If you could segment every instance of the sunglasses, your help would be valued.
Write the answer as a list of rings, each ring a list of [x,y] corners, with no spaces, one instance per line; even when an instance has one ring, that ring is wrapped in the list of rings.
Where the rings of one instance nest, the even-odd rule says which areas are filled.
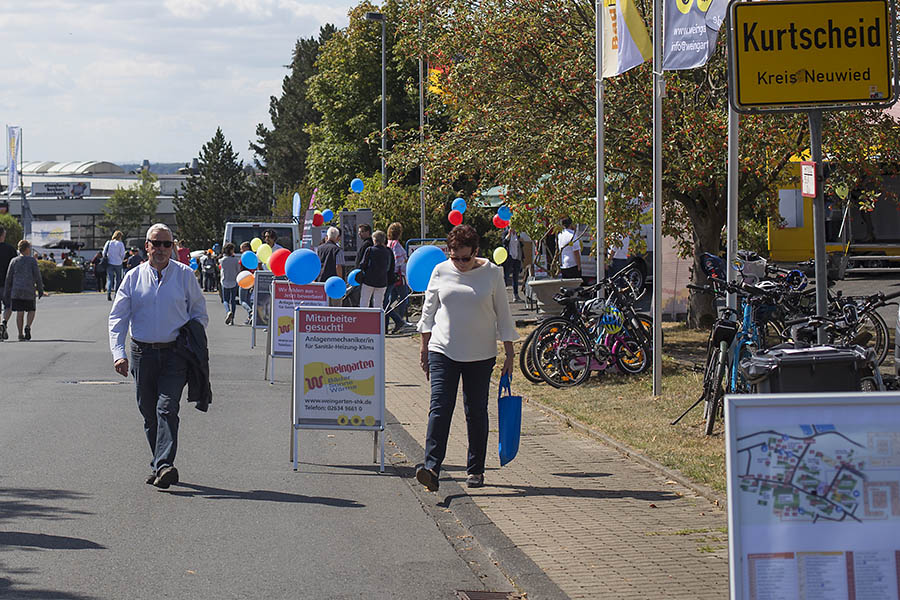
[[[151,243],[154,248],[158,248],[161,246],[166,248],[170,248],[173,246],[173,242],[168,240],[146,240]]]
[[[451,261],[466,263],[471,261],[471,260],[475,257],[471,255],[466,257],[452,256],[449,257]]]

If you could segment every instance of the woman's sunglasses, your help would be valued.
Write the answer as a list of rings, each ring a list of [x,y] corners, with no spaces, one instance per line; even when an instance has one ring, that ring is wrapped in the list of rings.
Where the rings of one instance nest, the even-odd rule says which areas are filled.
[[[173,246],[173,242],[168,240],[146,240],[151,243],[154,248],[158,248],[161,246],[166,248],[170,248]]]
[[[471,260],[475,257],[470,255],[470,256],[465,257],[451,256],[449,257],[451,261],[466,263],[471,261]]]

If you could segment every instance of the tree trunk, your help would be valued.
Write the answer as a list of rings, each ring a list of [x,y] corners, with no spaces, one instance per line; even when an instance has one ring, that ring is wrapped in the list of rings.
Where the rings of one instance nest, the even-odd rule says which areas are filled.
[[[704,202],[704,198],[693,202],[684,204],[690,217],[693,229],[693,244],[694,252],[692,274],[692,283],[699,286],[706,285],[709,280],[703,271],[700,261],[701,256],[707,252],[716,255],[720,254],[722,231],[726,218],[726,214],[719,210],[716,202]],[[688,326],[703,329],[709,329],[717,316],[715,305],[715,296],[711,294],[701,293],[691,290],[687,321]]]

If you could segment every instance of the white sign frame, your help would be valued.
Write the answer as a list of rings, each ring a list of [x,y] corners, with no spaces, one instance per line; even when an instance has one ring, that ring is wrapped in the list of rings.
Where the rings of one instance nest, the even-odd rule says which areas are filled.
[[[741,447],[741,440],[760,434],[782,436],[780,441],[813,439],[805,447],[812,446],[820,435],[833,434],[847,441],[829,437],[824,440],[859,445],[858,441],[842,434],[834,423],[859,429],[870,426],[869,434],[885,433],[900,437],[900,392],[848,392],[831,393],[728,395],[725,399],[726,441],[730,593],[731,600],[751,600],[756,597],[750,593],[750,569],[742,557],[760,553],[762,558],[785,558],[798,561],[784,577],[795,573],[798,587],[801,578],[800,563],[810,554],[840,561],[834,554],[842,554],[844,562],[855,559],[849,552],[891,552],[900,557],[900,517],[895,517],[893,528],[889,519],[866,528],[854,512],[847,513],[831,498],[838,475],[846,470],[854,476],[850,453],[845,457],[837,454],[840,464],[834,477],[824,490],[800,494],[805,500],[823,498],[817,505],[825,504],[840,520],[816,514],[811,519],[800,505],[795,510],[783,503],[778,525],[773,526],[749,521],[751,504],[760,505],[765,499],[761,488],[752,504],[746,496],[754,492],[741,489],[739,475],[752,465],[753,448],[759,448],[758,452],[767,452],[767,441],[746,440],[751,446]],[[803,489],[793,484],[801,463],[808,465],[815,461],[825,464],[827,447],[824,442],[809,463],[802,463],[807,451],[798,456],[788,447],[771,451],[793,465],[789,487]],[[854,546],[850,537],[837,535],[839,526],[826,521],[842,523],[848,517],[860,522],[857,537],[870,544],[876,544],[879,537],[888,539],[891,549]],[[893,577],[885,586],[897,597],[900,576],[894,556],[890,556]],[[777,547],[758,548],[745,538],[751,535],[770,544],[774,537],[782,544]],[[800,429],[801,437],[771,427]],[[845,564],[843,573],[834,573],[839,578],[842,574],[848,587],[850,577]],[[772,512],[778,504],[773,485],[772,496]],[[778,597],[803,597],[796,591]],[[748,452],[747,457],[738,457],[739,452]],[[770,530],[777,533],[773,536],[764,537]],[[859,497],[858,490],[852,490],[854,498]],[[867,498],[864,494],[860,502],[866,504]],[[807,468],[802,476],[812,472]],[[784,481],[773,476],[772,481]],[[748,536],[743,535],[746,525]]]
[[[385,430],[385,336],[384,313],[383,308],[366,308],[305,306],[296,308],[294,312],[294,351],[292,359],[292,458],[294,471],[298,470],[298,433],[300,429],[309,429],[351,431],[372,431],[374,435],[374,445],[373,462],[378,462],[379,433]],[[364,355],[374,360],[373,375],[373,391],[372,402],[375,414],[367,415],[375,417],[373,425],[345,423],[340,425],[337,421],[333,424],[323,423],[318,420],[304,421],[304,416],[302,384],[305,380],[303,370],[306,351],[304,347],[307,332],[302,330],[301,313],[318,313],[316,312],[350,315],[370,314],[375,315],[378,321],[377,332],[373,330],[367,333],[353,333],[353,335],[368,335],[374,338],[375,347],[374,351]],[[384,436],[380,436],[380,472],[384,472]],[[342,360],[352,362],[354,358],[353,351],[342,348],[341,353]],[[327,350],[321,349],[314,352],[317,358],[324,358],[328,356]],[[323,337],[341,335],[323,331],[314,334]]]

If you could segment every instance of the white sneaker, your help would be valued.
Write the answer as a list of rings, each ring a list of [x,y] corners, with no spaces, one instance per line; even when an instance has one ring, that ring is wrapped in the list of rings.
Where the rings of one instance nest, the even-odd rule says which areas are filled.
[[[233,311],[229,311],[226,316],[225,320],[225,324],[227,325],[231,325],[233,323],[234,315]]]

